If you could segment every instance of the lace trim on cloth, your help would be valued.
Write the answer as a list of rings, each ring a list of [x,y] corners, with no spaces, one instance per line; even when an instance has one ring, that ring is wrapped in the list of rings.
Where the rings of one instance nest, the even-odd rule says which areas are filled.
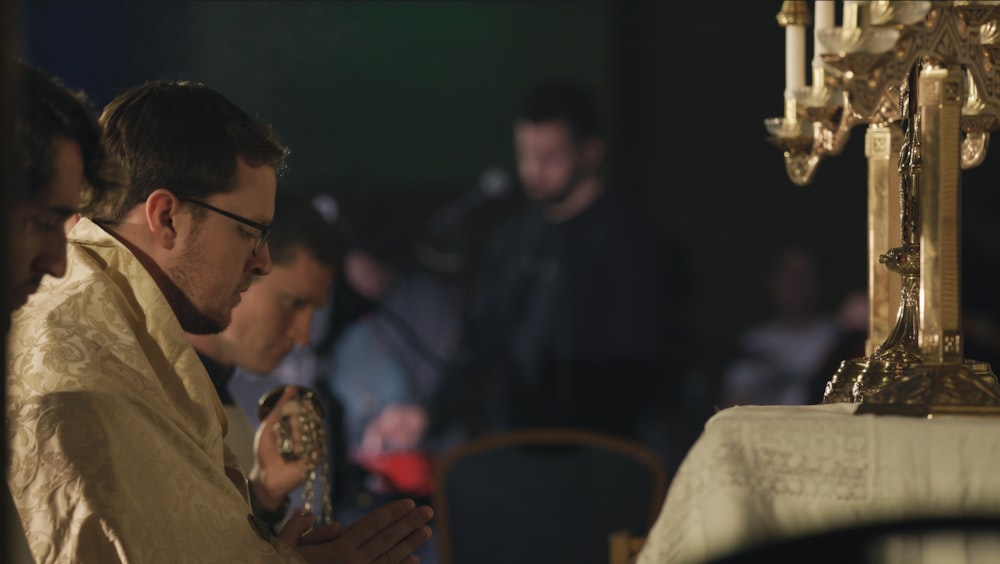
[[[829,414],[804,407],[784,407],[780,417],[769,416],[769,408],[751,406],[726,409],[709,420],[702,436],[687,455],[674,478],[665,504],[637,562],[641,564],[673,562],[697,562],[740,546],[745,539],[802,533],[829,523],[820,510],[809,512],[780,532],[773,525],[788,508],[828,503],[865,504],[872,500],[877,466],[872,418],[843,417],[841,406],[821,406],[835,409]]]

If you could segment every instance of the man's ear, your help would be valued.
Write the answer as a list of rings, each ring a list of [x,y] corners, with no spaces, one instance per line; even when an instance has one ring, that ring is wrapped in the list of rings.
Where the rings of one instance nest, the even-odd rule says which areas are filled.
[[[180,200],[171,192],[165,189],[157,189],[147,197],[144,208],[147,225],[155,241],[164,249],[172,249],[177,242],[178,230],[175,221],[180,204]]]

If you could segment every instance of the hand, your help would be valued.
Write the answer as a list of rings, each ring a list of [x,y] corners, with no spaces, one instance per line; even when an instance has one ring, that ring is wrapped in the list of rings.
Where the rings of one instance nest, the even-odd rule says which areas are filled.
[[[250,485],[259,503],[268,509],[273,511],[280,507],[287,495],[306,480],[306,460],[304,456],[296,460],[287,460],[282,457],[279,448],[279,426],[282,418],[287,416],[292,430],[292,436],[296,452],[302,449],[302,434],[299,419],[295,414],[299,404],[295,399],[299,390],[294,386],[287,386],[281,397],[267,416],[260,424],[255,435],[254,445],[255,463],[249,474]]]
[[[433,512],[429,506],[417,506],[412,500],[402,499],[388,504],[367,514],[349,527],[344,528],[340,523],[332,523],[306,533],[315,521],[315,517],[312,513],[299,514],[290,518],[279,534],[279,538],[292,545],[298,553],[310,563],[341,564],[374,564],[417,563],[419,559],[411,553],[430,539],[432,530],[425,524],[433,517]]]
[[[379,454],[387,451],[400,450],[412,450],[419,444],[427,430],[429,422],[428,414],[424,408],[415,404],[394,404],[385,407],[368,425],[364,432],[359,450],[365,455]]]

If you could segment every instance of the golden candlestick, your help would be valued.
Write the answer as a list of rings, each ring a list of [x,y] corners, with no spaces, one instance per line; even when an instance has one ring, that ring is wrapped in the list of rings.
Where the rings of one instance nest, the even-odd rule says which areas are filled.
[[[815,87],[796,96],[795,116],[807,125],[777,127],[773,119],[766,122],[771,142],[783,149],[788,177],[799,186],[810,185],[821,159],[841,152],[854,125],[867,123],[866,149],[869,193],[868,252],[870,315],[866,357],[845,360],[827,384],[823,402],[860,402],[858,412],[928,416],[945,413],[1000,415],[1000,387],[988,363],[963,358],[960,288],[961,171],[983,163],[990,133],[1000,127],[1000,81],[994,63],[1000,56],[998,25],[1000,3],[951,1],[907,2],[876,1],[850,4],[858,14],[852,25],[815,31],[827,50],[821,57],[827,69],[822,97]]]

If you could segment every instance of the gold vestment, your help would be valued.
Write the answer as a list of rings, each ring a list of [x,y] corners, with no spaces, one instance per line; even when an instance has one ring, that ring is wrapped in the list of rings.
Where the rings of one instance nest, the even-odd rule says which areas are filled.
[[[223,443],[228,423],[212,383],[168,303],[150,274],[126,247],[94,223],[83,218],[70,234],[67,274],[62,279],[46,278],[38,292],[15,314],[8,342],[8,381],[7,428],[11,451],[8,481],[34,557],[39,564],[54,562],[231,563],[303,561],[286,542],[264,539],[251,522],[245,478],[234,455]]]

